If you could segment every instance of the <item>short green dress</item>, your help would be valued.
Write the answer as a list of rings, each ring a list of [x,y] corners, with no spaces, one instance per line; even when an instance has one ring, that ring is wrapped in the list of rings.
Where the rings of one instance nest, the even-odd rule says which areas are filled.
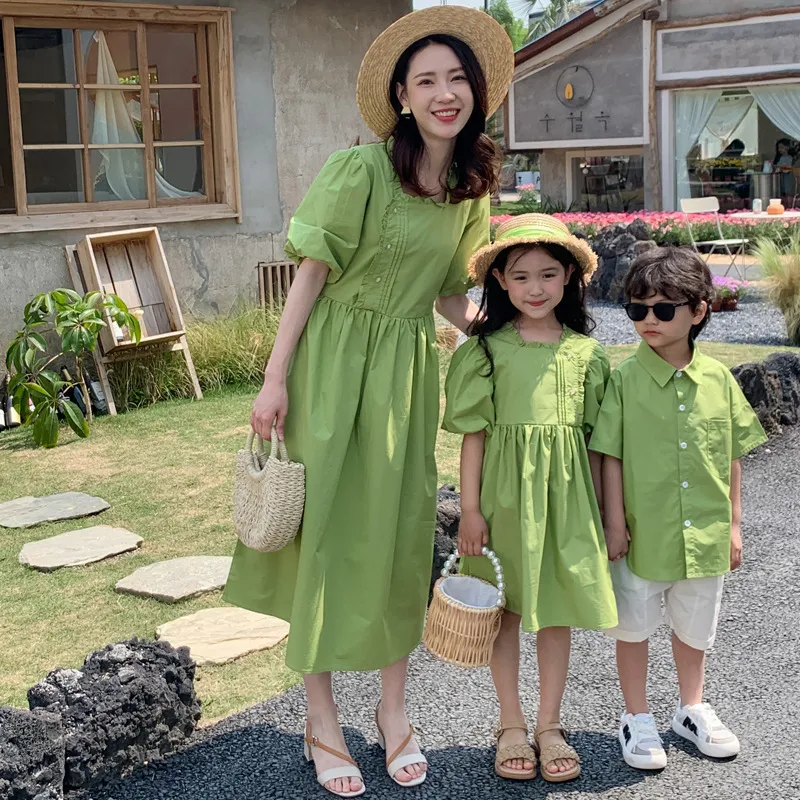
[[[241,607],[290,621],[286,660],[287,666],[302,673],[383,668],[409,654],[421,640],[430,579],[436,510],[437,473],[434,453],[439,409],[439,382],[433,307],[436,296],[462,294],[468,290],[467,266],[470,255],[489,240],[489,198],[452,204],[407,195],[401,187],[384,144],[361,146],[335,153],[324,166],[291,221],[286,252],[299,263],[306,258],[325,262],[332,269],[300,339],[288,376],[289,411],[284,432],[289,455],[306,467],[306,502],[301,531],[292,543],[279,552],[263,554],[238,544],[223,599]]]
[[[447,404],[442,427],[461,435],[486,430],[480,502],[490,533],[489,546],[496,551],[504,570],[507,609],[522,616],[522,627],[529,632],[556,625],[600,630],[617,625],[617,614],[602,524],[594,490],[585,439],[597,417],[610,369],[600,344],[565,327],[559,343],[526,343],[511,323],[487,338],[494,362],[494,373],[488,377],[488,360],[477,338],[471,338],[454,353],[446,383]],[[495,583],[494,570],[486,557],[465,557],[463,571]]]

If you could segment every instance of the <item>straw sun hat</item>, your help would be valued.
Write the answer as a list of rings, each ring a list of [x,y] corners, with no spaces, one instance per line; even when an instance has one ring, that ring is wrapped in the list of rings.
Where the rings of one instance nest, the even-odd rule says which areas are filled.
[[[469,262],[469,274],[476,283],[482,285],[489,270],[500,252],[511,247],[540,243],[561,245],[572,254],[581,270],[584,284],[588,282],[598,265],[597,257],[588,244],[574,236],[563,222],[549,215],[543,214],[524,214],[513,217],[498,227],[493,243],[482,248],[475,253]]]
[[[395,91],[391,81],[397,62],[408,47],[417,41],[436,34],[446,34],[459,39],[469,46],[477,58],[486,79],[488,104],[487,118],[500,107],[513,77],[514,63],[513,46],[507,33],[493,18],[483,11],[457,6],[437,6],[412,12],[399,19],[380,34],[364,56],[358,76],[356,92],[359,109],[367,125],[382,139],[389,135],[397,123],[397,114],[390,100],[390,93]]]

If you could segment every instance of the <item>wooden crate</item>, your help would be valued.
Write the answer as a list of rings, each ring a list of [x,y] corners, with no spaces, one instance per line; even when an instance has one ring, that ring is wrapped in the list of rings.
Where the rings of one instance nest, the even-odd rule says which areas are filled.
[[[277,262],[258,262],[257,267],[259,302],[261,306],[266,307],[282,306],[297,272],[297,264],[291,261],[281,261]]]
[[[185,335],[184,322],[157,227],[92,234],[87,235],[76,245],[87,290],[116,293],[138,318],[142,329],[141,346],[178,340]],[[107,318],[108,326],[101,333],[101,342],[106,353],[137,346],[125,328],[121,331]]]

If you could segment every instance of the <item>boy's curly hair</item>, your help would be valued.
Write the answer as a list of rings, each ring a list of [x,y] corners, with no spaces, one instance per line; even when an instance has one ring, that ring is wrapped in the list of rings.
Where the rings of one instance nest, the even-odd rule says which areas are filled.
[[[676,302],[688,302],[692,311],[696,312],[703,301],[709,306],[702,321],[692,327],[689,335],[690,341],[694,341],[706,325],[711,315],[711,303],[714,292],[712,274],[706,262],[694,251],[688,248],[671,246],[654,248],[643,253],[634,261],[625,277],[624,292],[626,300],[630,302],[633,298],[646,299],[656,294],[660,294]]]

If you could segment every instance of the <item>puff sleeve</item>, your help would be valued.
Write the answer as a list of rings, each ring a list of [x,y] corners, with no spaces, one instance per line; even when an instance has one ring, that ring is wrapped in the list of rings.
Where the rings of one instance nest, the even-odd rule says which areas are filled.
[[[584,383],[584,413],[583,420],[585,433],[591,433],[596,424],[605,393],[606,387],[610,377],[610,365],[607,357],[602,347],[598,345],[593,349],[587,365]]]
[[[488,195],[481,198],[470,201],[471,205],[466,225],[459,242],[442,286],[439,292],[439,296],[448,296],[466,293],[473,285],[468,274],[468,266],[471,256],[490,241],[490,199]]]
[[[493,395],[494,383],[492,377],[486,375],[489,365],[486,355],[477,338],[473,337],[457,349],[452,358],[445,384],[446,405],[442,426],[445,430],[463,435],[484,430],[490,433],[494,425],[495,415]]]

